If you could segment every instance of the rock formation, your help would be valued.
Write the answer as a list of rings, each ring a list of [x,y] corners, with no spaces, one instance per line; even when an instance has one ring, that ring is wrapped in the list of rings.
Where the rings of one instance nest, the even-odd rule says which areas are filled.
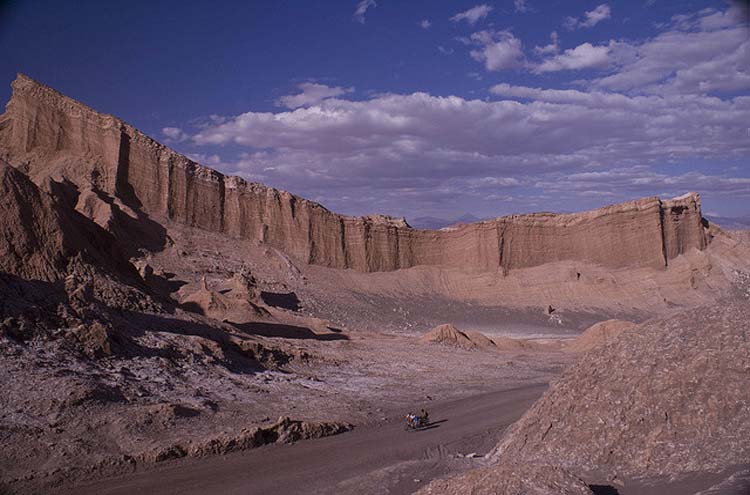
[[[615,337],[625,331],[631,330],[636,325],[628,321],[611,319],[597,323],[586,329],[585,331],[566,346],[566,350],[572,352],[586,352],[600,345],[611,343]]]
[[[464,333],[469,340],[477,347],[486,349],[495,347],[495,342],[491,339],[482,333],[477,331],[469,330]]]
[[[265,427],[261,426],[245,429],[234,435],[224,435],[198,443],[182,444],[175,444],[142,453],[136,456],[136,461],[145,462],[160,462],[170,459],[182,457],[203,457],[211,455],[221,455],[256,448],[273,443],[288,444],[307,439],[321,438],[338,434],[351,430],[353,425],[333,422],[313,422],[292,420],[288,417],[280,417],[274,424]]]
[[[167,148],[116,117],[101,114],[20,74],[13,83],[13,95],[0,122],[0,148],[5,158],[38,182],[50,178],[61,184],[72,184],[86,194],[85,211],[108,223],[107,207],[90,203],[97,198],[118,209],[134,209],[160,221],[168,220],[235,237],[261,241],[307,263],[368,272],[393,270],[421,265],[437,265],[460,268],[466,271],[507,271],[563,260],[572,260],[612,267],[635,266],[665,267],[671,259],[691,249],[702,249],[706,246],[698,194],[692,193],[668,201],[648,198],[577,214],[549,214],[514,215],[440,231],[412,230],[403,219],[375,216],[355,218],[334,214],[320,205],[281,191],[208,169]]]
[[[43,193],[23,174],[7,164],[0,162],[0,214],[3,219],[0,235],[0,271],[16,275],[22,278],[50,281],[62,278],[67,266],[67,258],[75,252],[77,237],[69,234],[73,227],[68,220],[55,208],[51,199]]]
[[[671,318],[651,320],[614,338],[611,343],[585,355],[508,431],[494,454],[500,459],[510,459],[519,462],[556,464],[580,476],[593,472],[604,473],[612,480],[643,476],[678,475],[693,472],[714,471],[750,462],[750,408],[750,309],[744,300],[719,306],[695,309]]]
[[[431,329],[420,338],[420,341],[426,343],[433,343],[450,345],[465,348],[475,348],[476,344],[465,333],[460,331],[454,326],[450,324],[443,324]]]
[[[56,203],[51,196],[41,190],[20,171],[0,161],[0,216],[2,220],[0,227],[0,272],[11,274],[27,280],[41,280],[49,282],[62,279],[68,274],[68,265],[72,259],[78,256],[95,265],[132,282],[138,278],[135,268],[127,262],[109,235],[81,215]]]
[[[464,332],[449,324],[442,324],[431,329],[419,338],[422,343],[441,344],[467,349],[477,349],[509,351],[527,351],[539,348],[538,344],[521,339],[517,339],[501,336],[497,336],[490,338],[480,332],[471,330]]]

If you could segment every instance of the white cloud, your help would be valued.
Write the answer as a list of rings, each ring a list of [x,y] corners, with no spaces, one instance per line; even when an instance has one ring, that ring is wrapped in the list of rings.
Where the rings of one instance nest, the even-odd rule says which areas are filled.
[[[526,0],[514,0],[514,5],[516,13],[517,12],[524,13],[528,11],[529,9],[528,4],[527,6]]]
[[[365,17],[366,13],[369,8],[378,6],[374,0],[362,0],[357,3],[356,9],[353,15],[353,19],[358,22],[364,24],[365,22]]]
[[[585,12],[583,19],[578,19],[574,17],[568,17],[563,20],[563,26],[570,30],[578,28],[590,28],[602,21],[611,17],[611,7],[607,4],[601,4],[591,11]]]
[[[609,60],[609,54],[610,48],[607,46],[595,46],[587,42],[578,46],[573,49],[569,49],[560,54],[545,60],[533,69],[537,73],[551,72],[565,70],[576,70],[588,68],[605,66]]]
[[[446,55],[450,55],[454,53],[454,50],[451,48],[447,48],[441,45],[440,44],[437,48],[442,54]]]
[[[486,4],[482,4],[473,7],[465,11],[458,13],[449,19],[454,22],[459,22],[463,20],[467,22],[471,25],[475,24],[481,19],[485,18],[494,8]]]
[[[471,35],[470,42],[480,48],[473,50],[469,53],[473,59],[484,63],[485,67],[488,71],[496,71],[516,67],[523,65],[524,56],[521,41],[508,31],[480,31]]]
[[[729,198],[739,203],[750,199],[750,178],[745,166],[719,173],[688,164],[703,163],[744,163],[750,155],[750,96],[741,91],[717,96],[712,92],[747,87],[748,39],[712,11],[674,21],[654,38],[638,42],[612,41],[602,47],[586,43],[560,53],[549,50],[539,63],[524,62],[521,42],[508,32],[481,31],[466,41],[489,70],[517,66],[540,72],[604,66],[608,72],[596,80],[578,82],[575,89],[496,84],[489,90],[494,99],[486,100],[435,96],[425,93],[383,94],[358,102],[341,94],[276,112],[248,112],[233,116],[212,118],[192,135],[193,144],[201,147],[208,157],[221,154],[223,144],[229,150],[246,149],[241,156],[219,162],[223,170],[314,198],[331,208],[348,213],[382,212],[395,214],[462,204],[498,213],[499,205],[512,204],[514,209],[561,208],[628,199],[645,195],[681,193],[697,189],[704,197]],[[506,50],[491,51],[497,43]],[[659,167],[670,164],[669,174]]]
[[[325,99],[339,96],[353,92],[354,88],[330,87],[326,85],[322,84],[306,82],[298,85],[301,93],[290,95],[281,96],[277,101],[277,105],[293,109],[295,108],[313,105]]]
[[[183,141],[189,138],[190,136],[184,132],[181,128],[175,127],[164,127],[162,130],[162,134],[170,141],[179,142]]]
[[[550,34],[550,44],[540,47],[538,46],[533,49],[537,54],[542,55],[556,54],[559,53],[559,37],[557,31],[552,31]]]
[[[675,20],[672,28],[651,39],[638,43],[619,42],[611,45],[610,59],[617,69],[613,73],[593,81],[594,86],[613,90],[652,93],[713,93],[747,91],[750,87],[750,41],[745,27],[737,24],[726,26],[717,20],[714,12],[708,12],[701,16],[684,16]]]
[[[511,99],[496,101],[468,100],[457,97],[437,97],[422,93],[380,96],[366,101],[326,100],[315,106],[277,113],[248,112],[229,119],[225,124],[202,130],[192,138],[197,145],[232,144],[265,151],[244,163],[245,170],[266,175],[265,168],[274,167],[273,177],[283,176],[292,181],[304,179],[339,182],[373,180],[381,184],[418,179],[430,184],[439,179],[512,173],[522,167],[526,174],[540,174],[580,167],[618,166],[684,157],[737,157],[750,153],[746,122],[750,121],[750,97],[739,97],[725,101],[699,96],[629,96],[613,93],[545,89],[497,85],[492,92]]]
[[[424,19],[419,22],[419,26],[424,29],[427,29],[431,27],[431,21],[428,20],[428,19]]]
[[[219,155],[215,154],[209,155],[198,153],[192,153],[185,156],[196,162],[205,165],[213,167],[218,167],[224,165]]]

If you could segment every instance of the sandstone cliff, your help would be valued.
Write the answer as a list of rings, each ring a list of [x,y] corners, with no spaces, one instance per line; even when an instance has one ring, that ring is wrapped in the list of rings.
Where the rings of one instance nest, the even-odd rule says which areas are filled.
[[[234,237],[261,241],[308,263],[368,272],[393,270],[421,265],[441,265],[471,271],[503,271],[534,266],[554,261],[573,260],[613,267],[634,266],[665,267],[671,259],[693,248],[704,249],[706,242],[702,226],[699,196],[693,193],[668,201],[648,198],[577,214],[548,214],[514,215],[443,231],[412,230],[403,219],[375,216],[356,218],[334,214],[320,205],[294,195],[206,168],[175,152],[113,116],[101,114],[20,74],[12,84],[13,94],[0,121],[0,155],[39,182],[48,178],[73,183],[81,190],[93,189],[98,194],[158,220],[166,219]]]

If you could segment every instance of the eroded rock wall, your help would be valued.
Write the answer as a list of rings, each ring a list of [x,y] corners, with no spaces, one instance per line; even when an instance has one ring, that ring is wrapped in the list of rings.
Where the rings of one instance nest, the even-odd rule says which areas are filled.
[[[641,266],[665,267],[669,260],[692,248],[703,249],[706,243],[702,227],[699,196],[693,193],[668,201],[648,198],[576,214],[545,214],[515,215],[441,231],[412,230],[403,219],[380,216],[354,218],[335,214],[320,205],[285,192],[210,170],[169,149],[117,118],[97,112],[21,74],[13,83],[13,95],[0,122],[0,155],[29,174],[37,182],[51,178],[94,187],[157,219],[162,218],[234,237],[261,241],[308,263],[368,272],[393,270],[420,265],[442,265],[470,271],[512,270],[562,260],[574,260],[614,267]]]

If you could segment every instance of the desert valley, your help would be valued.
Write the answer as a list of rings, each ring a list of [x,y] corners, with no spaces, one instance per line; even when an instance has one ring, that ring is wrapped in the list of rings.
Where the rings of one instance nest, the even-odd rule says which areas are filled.
[[[114,116],[102,114],[19,73],[0,123],[0,365],[4,399],[0,406],[0,494],[242,493],[709,494],[750,493],[750,249],[747,232],[726,230],[703,217],[698,192],[671,198],[649,197],[578,213],[513,215],[435,230],[412,229],[404,218],[343,216],[290,193],[222,174],[177,153]],[[433,421],[422,431],[403,431],[403,416],[426,407]]]

